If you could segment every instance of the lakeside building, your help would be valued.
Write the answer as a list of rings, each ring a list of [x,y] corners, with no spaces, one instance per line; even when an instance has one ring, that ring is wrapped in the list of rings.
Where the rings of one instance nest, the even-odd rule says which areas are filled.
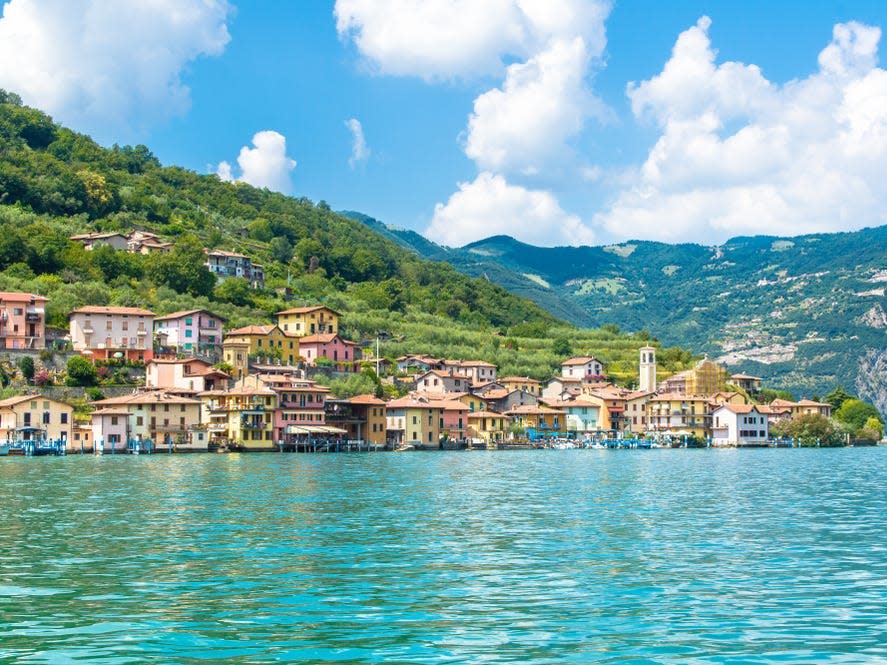
[[[326,421],[329,425],[341,428],[347,432],[347,438],[351,440],[365,441],[378,446],[384,446],[387,441],[387,416],[388,404],[383,400],[372,395],[359,395],[345,399],[328,399],[326,403]]]
[[[18,292],[0,292],[0,348],[7,349],[26,349],[41,350],[45,348],[46,344],[45,308],[48,298],[34,294]]]
[[[520,406],[537,406],[540,400],[537,396],[526,391],[517,389],[513,390],[504,388],[485,391],[482,395],[488,409],[495,412],[503,413],[513,408]]]
[[[792,418],[807,415],[815,414],[830,418],[832,411],[832,406],[827,403],[822,403],[807,399],[803,399],[797,402],[777,398],[770,402],[770,406],[778,409],[787,410]]]
[[[467,416],[468,426],[467,437],[473,440],[479,440],[485,443],[489,447],[505,441],[508,433],[509,419],[503,414],[483,410],[469,412]]]
[[[153,442],[155,450],[168,450],[171,446],[183,450],[206,450],[208,441],[202,427],[201,400],[184,396],[161,390],[139,391],[133,394],[96,401],[95,405],[102,409],[123,410],[128,414],[125,426],[127,434],[124,440],[124,446],[129,439],[144,440],[149,439]],[[105,424],[93,420],[94,440],[96,445],[109,444],[108,440],[103,438],[96,426]],[[108,427],[115,427],[115,423],[109,423]],[[125,425],[118,421],[116,427]],[[118,433],[118,429],[114,429],[114,433]],[[104,414],[110,417],[114,414]]]
[[[565,411],[550,408],[540,405],[525,405],[513,407],[502,414],[510,420],[510,426],[523,430],[530,441],[549,436],[555,436],[566,431]]]
[[[252,262],[250,258],[244,254],[216,249],[214,250],[205,250],[206,256],[205,265],[216,277],[220,281],[233,277],[239,277],[245,279],[255,289],[264,289],[264,273],[263,266]]]
[[[0,401],[0,441],[23,440],[27,441],[45,439],[53,441],[71,442],[73,430],[73,407],[66,403],[40,394],[31,394],[12,397]]]
[[[712,445],[719,446],[764,446],[768,444],[769,438],[769,426],[767,414],[762,413],[756,405],[736,404],[726,403],[717,407],[712,414]]]
[[[307,306],[287,309],[276,313],[277,325],[285,334],[300,337],[311,335],[324,334],[338,335],[339,329],[339,320],[341,316],[337,311],[325,306]]]
[[[222,330],[225,319],[204,309],[196,309],[175,312],[165,315],[155,317],[153,327],[155,338],[159,346],[166,347],[186,353],[198,353],[204,355],[216,355],[221,347],[223,337]]]
[[[681,393],[663,393],[649,399],[647,403],[647,417],[650,431],[675,435],[690,435],[700,438],[708,438],[711,433],[711,403],[708,396],[700,395],[688,395]]]
[[[657,387],[657,374],[656,351],[655,347],[649,346],[644,346],[639,349],[640,360],[639,361],[639,381],[638,386],[640,392],[650,393],[655,391]]]
[[[565,431],[579,435],[590,435],[597,432],[601,429],[599,424],[601,407],[583,396],[568,400],[562,400],[555,398],[548,398],[541,400],[543,405],[555,410],[564,412]]]
[[[441,427],[441,437],[457,441],[462,441],[467,437],[469,407],[457,400],[450,399],[442,402],[443,405]]]
[[[201,418],[209,434],[209,443],[214,446],[226,448],[230,450],[263,451],[278,450],[274,439],[275,423],[274,415],[277,408],[277,393],[273,390],[263,387],[239,386],[225,391],[206,391],[199,394],[202,404],[202,413]]]
[[[90,451],[95,451],[97,445],[99,452],[123,452],[127,450],[128,443],[131,438],[130,421],[130,412],[124,407],[106,407],[94,410],[91,415],[91,429],[95,444],[90,446]]]
[[[332,433],[327,429],[326,416],[326,403],[330,392],[329,388],[295,374],[250,374],[238,383],[238,387],[247,387],[270,390],[276,395],[276,407],[273,414],[273,443],[293,444],[306,436]]]
[[[644,435],[649,429],[647,405],[656,393],[639,390],[631,392],[626,396],[625,411],[625,429],[635,435]]]
[[[446,402],[426,399],[422,397],[406,397],[389,401],[387,405],[386,424],[389,444],[398,447],[409,445],[415,448],[436,449],[440,447],[440,438],[443,421],[443,411],[446,407]]]
[[[153,359],[153,345],[152,340],[154,312],[140,308],[128,307],[86,306],[73,310],[69,315],[69,324],[71,341],[74,350],[82,354],[91,356],[93,360],[100,359],[122,358],[131,361],[147,361]]]
[[[584,399],[600,407],[600,429],[609,432],[619,437],[626,429],[626,407],[630,391],[610,384],[602,387],[591,388],[583,392]]]

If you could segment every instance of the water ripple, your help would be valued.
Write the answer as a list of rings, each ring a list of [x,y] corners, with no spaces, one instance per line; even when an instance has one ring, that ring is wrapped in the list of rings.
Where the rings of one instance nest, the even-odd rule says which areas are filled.
[[[214,455],[0,460],[0,497],[6,510],[0,528],[0,661],[22,663],[269,662],[320,661],[359,663],[657,662],[760,663],[779,661],[836,663],[887,660],[887,448],[870,449],[731,451],[536,451],[532,452],[344,455]]]

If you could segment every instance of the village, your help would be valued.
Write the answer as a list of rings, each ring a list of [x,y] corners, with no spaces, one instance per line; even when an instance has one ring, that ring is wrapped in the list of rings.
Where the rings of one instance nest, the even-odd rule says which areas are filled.
[[[631,389],[608,382],[604,364],[592,355],[563,358],[560,374],[543,381],[525,376],[499,376],[495,365],[482,360],[434,358],[419,354],[400,356],[394,364],[338,334],[343,314],[321,304],[277,311],[274,323],[224,330],[226,321],[203,308],[160,315],[138,307],[86,306],[70,311],[67,346],[89,363],[126,364],[145,374],[126,394],[93,400],[90,413],[76,417],[73,405],[44,393],[31,392],[0,401],[0,451],[4,454],[251,451],[405,450],[521,447],[646,441],[648,445],[774,446],[769,426],[803,414],[831,415],[831,405],[810,400],[755,403],[762,379],[728,371],[706,358],[691,369],[658,380],[655,346],[639,347],[637,383]],[[0,293],[0,347],[11,352],[35,352],[46,347],[45,314],[46,298],[31,293]],[[317,372],[340,375],[358,372],[367,366],[401,389],[402,396],[386,400],[375,394],[341,397],[315,380]]]

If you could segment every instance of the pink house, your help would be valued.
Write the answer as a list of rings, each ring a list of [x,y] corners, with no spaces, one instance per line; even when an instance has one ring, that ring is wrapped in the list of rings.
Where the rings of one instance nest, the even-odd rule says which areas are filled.
[[[163,389],[181,393],[197,393],[209,390],[222,389],[226,388],[231,378],[227,373],[213,367],[209,362],[196,358],[174,359],[159,359],[155,358],[146,364],[146,388]]]
[[[11,292],[0,292],[0,348],[13,349],[45,349],[45,304],[48,299],[41,296],[27,293]]]
[[[462,402],[453,400],[441,402],[443,406],[442,413],[442,424],[441,433],[446,432],[450,439],[460,440],[465,438],[468,425],[468,421],[469,407]]]
[[[174,312],[154,319],[154,334],[161,346],[172,347],[183,352],[212,352],[221,348],[224,319],[206,310],[199,309]]]
[[[153,357],[152,333],[153,329],[153,312],[140,308],[130,307],[84,306],[71,312],[69,316],[71,341],[74,350],[90,356],[94,359],[122,357],[128,360],[148,361]]]
[[[304,336],[299,339],[299,352],[309,365],[316,365],[318,358],[324,358],[332,362],[336,370],[346,372],[358,370],[359,348],[357,343],[342,339],[338,334],[328,333]]]
[[[129,420],[130,414],[128,410],[124,408],[109,407],[93,411],[92,416],[92,431],[95,448],[104,452],[121,451],[126,450],[130,433]]]

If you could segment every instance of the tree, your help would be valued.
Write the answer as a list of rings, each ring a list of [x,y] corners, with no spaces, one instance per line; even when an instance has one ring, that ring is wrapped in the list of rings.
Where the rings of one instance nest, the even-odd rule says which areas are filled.
[[[18,361],[18,365],[25,380],[29,383],[34,379],[35,373],[35,366],[33,358],[29,356],[23,356]]]
[[[843,438],[841,433],[829,419],[819,414],[803,414],[773,429],[775,434],[790,437],[799,441],[802,446],[838,446],[843,444]]]
[[[93,363],[81,356],[72,356],[67,363],[67,373],[66,384],[70,386],[95,386],[98,382],[98,378],[96,369]]]
[[[293,245],[284,237],[275,237],[270,242],[269,249],[274,259],[284,264],[288,264],[291,260],[293,256]]]
[[[829,404],[835,409],[839,409],[846,400],[855,398],[854,396],[848,393],[840,385],[824,397],[824,401]]]
[[[205,264],[206,257],[199,239],[192,235],[184,235],[180,239],[170,252],[153,254],[149,259],[146,272],[148,277],[158,285],[166,285],[180,293],[189,293],[196,296],[210,296],[217,281]]]
[[[876,417],[871,417],[867,419],[864,427],[857,432],[857,436],[862,439],[877,441],[881,440],[884,435],[884,425]]]
[[[875,418],[879,424],[883,422],[877,409],[872,405],[855,398],[851,398],[844,401],[841,406],[834,413],[834,418],[840,422],[845,423],[850,426],[855,430],[859,430],[865,427],[866,423],[869,418]]]
[[[565,336],[559,336],[552,341],[552,353],[559,358],[568,357],[572,355],[572,348],[570,340]]]
[[[252,304],[253,291],[250,284],[245,278],[239,277],[229,277],[218,284],[215,288],[213,293],[216,300],[227,302],[239,306],[246,306]]]

